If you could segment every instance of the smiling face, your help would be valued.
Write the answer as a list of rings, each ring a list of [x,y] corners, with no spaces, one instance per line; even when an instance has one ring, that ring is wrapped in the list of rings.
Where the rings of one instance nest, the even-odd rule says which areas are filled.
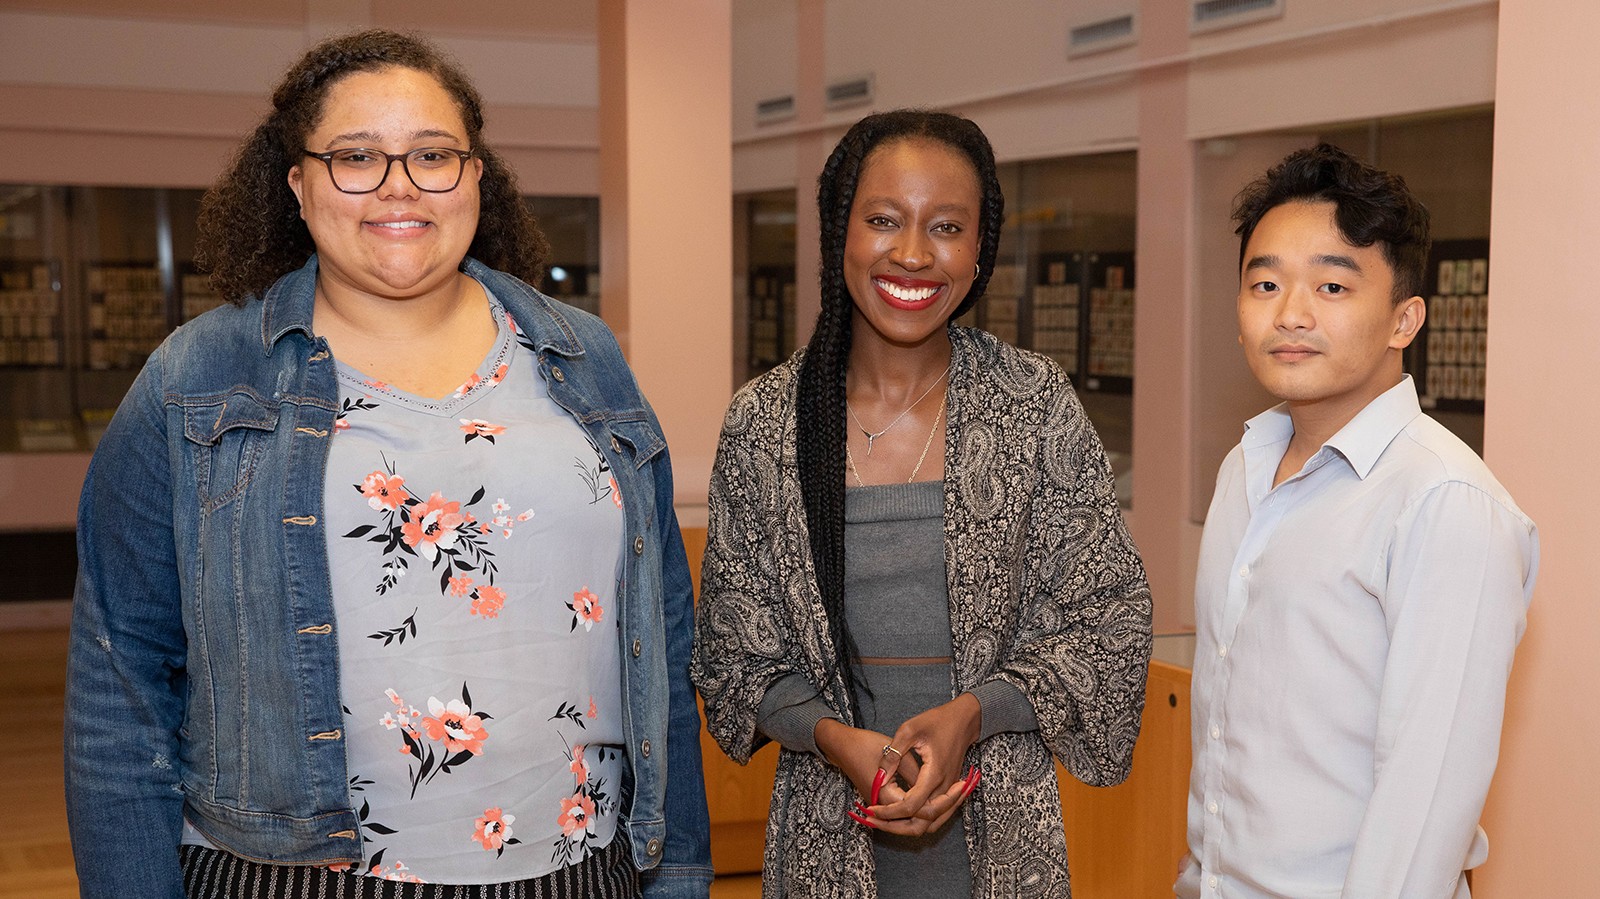
[[[1253,374],[1272,395],[1289,403],[1292,415],[1316,414],[1331,432],[1350,420],[1373,399],[1401,380],[1403,350],[1412,342],[1425,317],[1425,305],[1419,296],[1394,303],[1394,273],[1379,246],[1357,247],[1348,242],[1336,224],[1332,202],[1291,202],[1272,208],[1260,219],[1245,249],[1238,303],[1240,341]]]
[[[422,295],[451,283],[477,231],[481,161],[469,158],[459,186],[446,194],[419,191],[396,160],[378,190],[364,194],[343,194],[334,185],[323,162],[306,156],[287,176],[301,206],[300,213],[317,247],[323,289],[356,291],[369,296],[400,298]],[[431,75],[408,68],[394,67],[348,75],[329,88],[320,120],[306,139],[306,149],[317,152],[359,147],[399,154],[426,147],[470,150],[465,124],[449,93]]]
[[[981,192],[975,168],[959,150],[926,139],[903,139],[880,145],[868,155],[861,169],[848,222],[842,274],[854,304],[854,332],[857,340],[869,336],[897,346],[918,346],[940,333],[973,284],[979,249]]]

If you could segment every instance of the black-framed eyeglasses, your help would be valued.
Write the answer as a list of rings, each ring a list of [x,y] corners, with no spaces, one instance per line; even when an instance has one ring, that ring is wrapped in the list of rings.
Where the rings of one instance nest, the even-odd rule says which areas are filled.
[[[446,148],[421,148],[401,154],[390,154],[371,148],[345,148],[322,153],[304,150],[304,154],[321,160],[326,164],[334,186],[343,193],[362,194],[376,191],[387,178],[393,163],[399,160],[407,176],[418,189],[426,192],[443,193],[452,191],[459,185],[467,159],[471,158],[473,152]]]

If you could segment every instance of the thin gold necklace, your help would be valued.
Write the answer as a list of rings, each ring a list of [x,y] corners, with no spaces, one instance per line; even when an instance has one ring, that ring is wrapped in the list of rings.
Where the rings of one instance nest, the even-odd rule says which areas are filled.
[[[868,441],[867,456],[870,457],[875,439],[881,437],[895,426],[939,384],[951,368],[948,362],[946,367],[934,380],[923,393],[890,422],[886,427],[874,433],[867,429],[853,410],[846,397],[847,414],[861,431]]]
[[[934,422],[918,460],[906,482],[910,484],[914,481],[922,466],[929,451],[934,436],[938,431],[944,415],[946,403],[941,403]],[[847,464],[859,488],[866,486],[861,477],[849,449],[847,440],[846,448]]]

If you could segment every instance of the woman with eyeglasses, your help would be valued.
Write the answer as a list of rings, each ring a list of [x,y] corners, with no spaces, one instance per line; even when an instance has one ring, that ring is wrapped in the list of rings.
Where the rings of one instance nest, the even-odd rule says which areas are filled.
[[[696,710],[687,677],[691,632],[691,589],[661,429],[603,323],[532,290],[548,252],[505,164],[483,141],[481,99],[460,70],[426,42],[375,30],[327,41],[309,50],[276,87],[272,107],[203,204],[199,257],[230,304],[181,327],[151,356],[99,445],[81,498],[77,584],[68,688],[67,787],[73,847],[84,897],[602,897],[707,895],[711,871]]]
[[[1048,358],[1008,346],[985,332],[953,325],[983,294],[997,259],[1005,206],[989,141],[972,121],[946,113],[903,110],[868,115],[839,140],[818,178],[822,308],[809,346],[735,395],[724,422],[709,495],[710,515],[692,675],[705,700],[709,732],[740,762],[769,740],[781,744],[764,859],[763,894],[788,897],[1068,897],[1069,877],[1054,759],[1090,785],[1116,784],[1128,775],[1143,702],[1152,610],[1144,570],[1119,513],[1106,454],[1064,372]]]

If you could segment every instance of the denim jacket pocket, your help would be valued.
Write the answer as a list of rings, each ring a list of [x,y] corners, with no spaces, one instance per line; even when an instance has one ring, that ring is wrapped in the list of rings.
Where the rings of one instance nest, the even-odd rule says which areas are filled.
[[[635,468],[641,468],[666,448],[666,442],[661,432],[648,421],[643,419],[632,420],[628,419],[618,420],[613,419],[606,422],[606,427],[618,443],[614,443],[614,448],[625,461],[631,460]],[[632,452],[624,453],[619,444],[626,444]]]
[[[186,397],[179,400],[183,408],[185,438],[190,443],[200,506],[208,514],[241,494],[250,481],[256,461],[278,424],[278,404],[264,401],[249,389],[238,389],[228,394],[206,397]]]

